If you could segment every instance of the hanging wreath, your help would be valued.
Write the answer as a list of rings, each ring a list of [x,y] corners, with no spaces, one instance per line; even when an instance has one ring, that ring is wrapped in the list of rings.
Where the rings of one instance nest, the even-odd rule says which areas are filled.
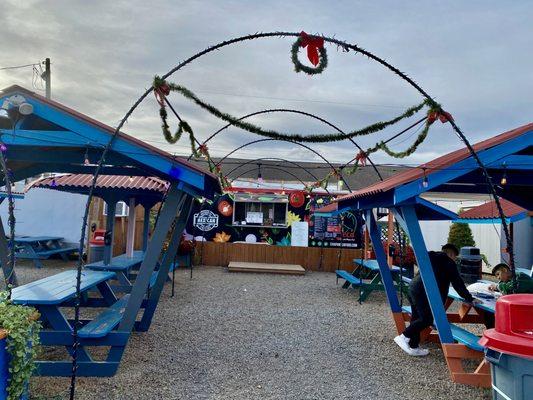
[[[295,72],[299,72],[301,71],[310,75],[321,74],[327,66],[328,62],[327,53],[324,44],[324,39],[320,37],[311,36],[302,31],[299,38],[296,40],[291,49],[291,58],[294,65]],[[316,67],[310,67],[303,64],[298,60],[298,55],[300,47],[304,48],[307,47],[307,53],[309,61]]]
[[[299,192],[294,192],[290,194],[289,199],[289,203],[292,207],[297,208],[301,207],[304,205],[305,201],[305,196],[304,192],[297,191]]]
[[[219,202],[217,208],[219,213],[224,216],[227,217],[231,216],[233,213],[233,207],[228,201],[224,200],[223,200]]]

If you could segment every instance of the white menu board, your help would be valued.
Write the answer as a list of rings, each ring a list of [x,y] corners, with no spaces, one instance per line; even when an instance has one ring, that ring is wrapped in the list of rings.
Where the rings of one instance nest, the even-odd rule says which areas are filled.
[[[291,225],[291,246],[308,247],[309,231],[308,222],[293,222]]]

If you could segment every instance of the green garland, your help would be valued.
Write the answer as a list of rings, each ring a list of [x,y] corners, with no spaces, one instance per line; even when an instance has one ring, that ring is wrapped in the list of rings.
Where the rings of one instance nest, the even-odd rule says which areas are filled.
[[[397,158],[404,158],[411,155],[416,151],[420,144],[424,142],[428,134],[431,123],[427,120],[426,120],[424,128],[410,147],[405,150],[400,152],[396,152],[390,149],[386,143],[382,141],[376,144],[374,147],[367,149],[365,153],[367,156],[379,150],[382,150],[386,153],[392,157]]]
[[[315,67],[310,67],[303,64],[299,61],[298,55],[300,47],[301,42],[301,38],[298,38],[293,45],[291,49],[291,59],[294,65],[294,69],[297,73],[301,71],[310,75],[321,74],[327,66],[328,62],[327,53],[325,47],[320,48],[318,49],[320,57],[319,64]]]
[[[8,394],[7,400],[17,400],[21,398],[27,387],[28,382],[35,368],[35,361],[38,355],[40,341],[39,336],[41,325],[37,317],[38,314],[34,308],[20,305],[15,305],[7,298],[7,292],[0,292],[0,328],[6,330],[8,335],[6,340],[7,348],[11,358],[9,369],[10,376],[7,390]]]
[[[295,141],[305,143],[322,143],[340,141],[359,136],[364,136],[381,131],[389,126],[393,125],[404,119],[411,117],[429,104],[427,100],[425,100],[419,104],[409,108],[402,114],[388,121],[378,122],[361,129],[352,131],[345,134],[315,134],[311,135],[291,134],[283,133],[272,130],[267,130],[255,125],[241,120],[219,110],[215,107],[199,99],[193,92],[182,86],[171,83],[166,83],[171,91],[178,92],[198,105],[216,117],[221,119],[237,127],[262,136],[279,140]]]

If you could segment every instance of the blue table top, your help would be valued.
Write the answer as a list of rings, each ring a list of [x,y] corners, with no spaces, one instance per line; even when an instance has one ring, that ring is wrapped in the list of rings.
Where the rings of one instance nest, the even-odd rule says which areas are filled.
[[[379,271],[379,265],[376,259],[368,259],[367,260],[361,259],[354,259],[353,262],[364,267],[375,271]],[[394,265],[391,267],[391,271],[398,272],[400,271],[400,267]]]
[[[15,304],[54,305],[60,304],[69,299],[74,297],[76,293],[76,270],[69,270],[14,288],[12,292],[12,299]],[[81,280],[81,291],[84,292],[88,290],[102,282],[109,280],[115,276],[115,272],[83,270]]]
[[[64,239],[62,237],[50,236],[15,236],[15,242],[18,243],[32,243],[48,241],[60,241]]]
[[[129,257],[125,254],[120,255],[112,258],[110,264],[104,264],[104,261],[100,261],[84,265],[86,268],[94,270],[121,271],[126,271],[131,268],[141,263],[144,258],[144,251],[134,251],[133,256]]]
[[[481,303],[475,305],[475,307],[489,312],[491,313],[495,313],[495,309],[497,297],[491,297],[483,295],[484,296],[479,296],[472,292],[473,297],[481,301]],[[453,287],[450,287],[448,294],[448,297],[452,298],[452,299],[464,302],[464,298],[463,298],[457,293]],[[487,281],[482,281],[485,282]]]

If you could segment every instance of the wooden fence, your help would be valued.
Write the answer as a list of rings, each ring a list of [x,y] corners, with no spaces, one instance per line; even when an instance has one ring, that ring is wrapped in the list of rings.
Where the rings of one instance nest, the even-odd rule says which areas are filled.
[[[197,261],[204,265],[215,266],[227,266],[230,261],[291,264],[299,264],[307,270],[318,271],[332,272],[338,269],[353,270],[353,259],[361,256],[362,252],[360,249],[338,248],[299,247],[236,243],[228,243],[205,242],[201,243],[197,243],[197,253],[196,257]]]

